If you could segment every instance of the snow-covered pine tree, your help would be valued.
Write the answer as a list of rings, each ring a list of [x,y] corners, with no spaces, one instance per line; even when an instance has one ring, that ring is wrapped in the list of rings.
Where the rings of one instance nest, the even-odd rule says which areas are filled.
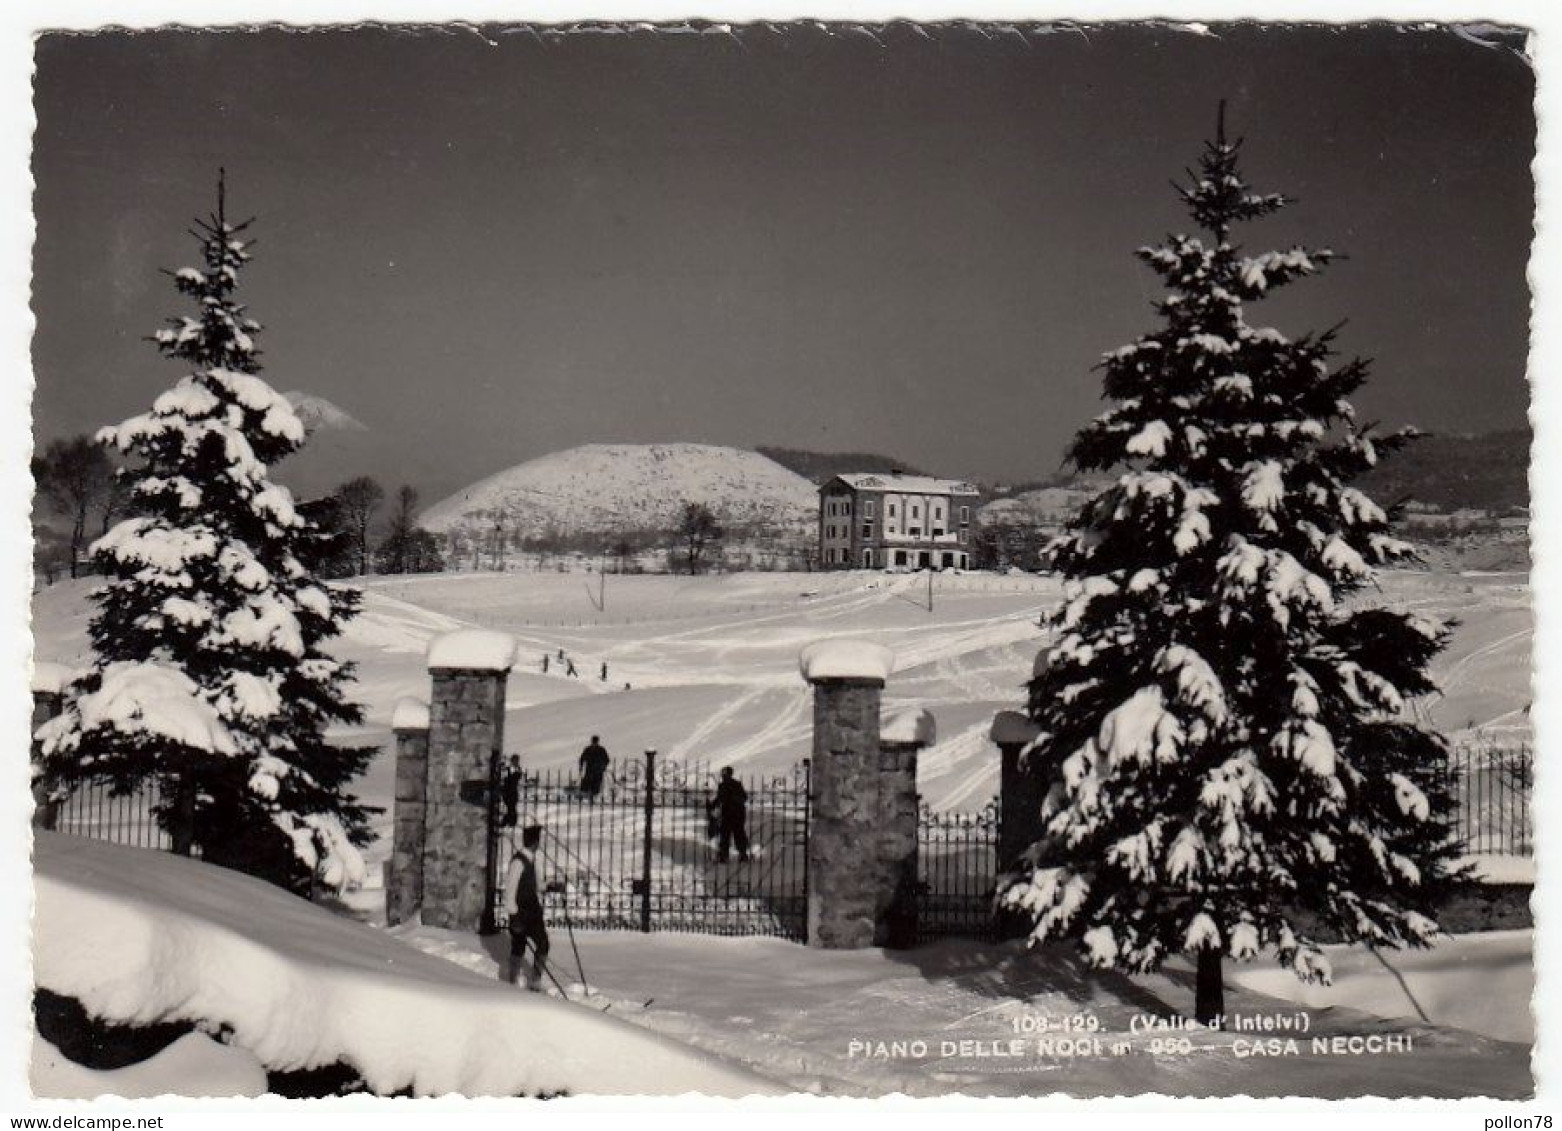
[[[92,546],[97,569],[109,579],[92,593],[93,664],[70,687],[64,713],[39,731],[44,773],[61,784],[85,776],[107,777],[123,790],[150,780],[160,788],[156,817],[172,836],[175,849],[298,887],[313,877],[333,886],[361,877],[369,814],[347,788],[372,756],[372,748],[338,748],[323,740],[328,725],[359,722],[362,711],[346,697],[353,666],[330,657],[322,647],[359,608],[357,591],[319,584],[305,566],[320,534],[297,510],[287,489],[270,481],[267,466],[300,448],[306,434],[291,405],[260,378],[255,338],[261,328],[234,297],[239,272],[250,259],[249,223],[229,224],[219,178],[217,211],[198,223],[203,265],[173,272],[176,289],[196,303],[195,315],[176,318],[153,339],[162,354],[188,367],[190,373],[156,400],[150,412],[101,431],[98,438],[128,456],[130,514]]]
[[[1239,143],[1228,141],[1222,124],[1180,194],[1204,236],[1175,235],[1137,254],[1167,283],[1159,328],[1103,358],[1104,392],[1114,405],[1078,434],[1069,457],[1080,469],[1120,472],[1114,484],[1085,506],[1048,551],[1068,587],[1029,693],[1029,713],[1040,729],[1028,763],[1054,780],[1044,804],[1045,836],[1032,850],[1033,871],[1004,897],[1034,920],[1033,939],[1076,938],[1091,962],[1139,973],[1179,951],[1197,958],[1196,1018],[1206,1023],[1223,1012],[1222,956],[1248,960],[1268,946],[1303,980],[1329,979],[1318,938],[1362,939],[1383,946],[1426,945],[1437,930],[1433,912],[1456,855],[1443,738],[1406,720],[1406,701],[1433,692],[1427,665],[1446,641],[1444,627],[1374,605],[1362,593],[1379,565],[1412,556],[1412,547],[1389,534],[1390,515],[1348,482],[1413,436],[1412,430],[1380,437],[1358,424],[1348,399],[1368,375],[1364,361],[1334,362],[1333,331],[1296,338],[1246,323],[1243,306],[1330,263],[1330,251],[1302,249],[1251,254],[1232,242],[1233,225],[1270,215],[1288,202],[1252,191],[1238,172]]]

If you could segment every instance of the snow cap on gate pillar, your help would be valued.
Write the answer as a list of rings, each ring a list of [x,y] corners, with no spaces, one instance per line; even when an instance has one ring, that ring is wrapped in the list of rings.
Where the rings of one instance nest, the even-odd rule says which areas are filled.
[[[428,730],[430,725],[430,712],[428,703],[424,700],[416,697],[403,697],[398,700],[394,709],[391,724],[392,730]]]
[[[453,669],[479,671],[508,672],[514,665],[517,654],[517,642],[507,633],[481,629],[464,629],[447,633],[435,638],[429,646],[427,654],[427,669],[432,670]]]
[[[811,683],[827,680],[869,680],[881,683],[887,682],[893,663],[893,653],[885,646],[871,642],[842,639],[831,639],[816,642],[805,647],[799,657],[800,671],[804,679]]]
[[[1040,728],[1022,712],[1005,710],[996,714],[991,725],[989,737],[994,744],[1000,746],[1016,746],[1029,744],[1040,733]]]
[[[881,743],[919,746],[924,748],[936,742],[936,721],[932,712],[924,708],[907,708],[897,709],[881,715],[880,738]]]

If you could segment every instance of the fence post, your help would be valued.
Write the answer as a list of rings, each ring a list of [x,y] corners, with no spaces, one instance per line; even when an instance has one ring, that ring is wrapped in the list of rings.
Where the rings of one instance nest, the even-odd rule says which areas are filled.
[[[931,712],[918,708],[906,708],[883,715],[880,728],[879,801],[880,840],[878,847],[878,865],[882,870],[875,940],[893,948],[910,947],[918,936],[918,881],[920,796],[917,791],[918,752],[936,741],[936,722]]]
[[[390,927],[410,920],[421,911],[426,816],[429,710],[426,702],[410,697],[398,701],[392,717],[395,764],[392,855],[385,863],[386,921]]]
[[[1000,750],[1000,780],[996,859],[998,869],[1002,872],[1013,867],[1022,853],[1043,834],[1041,808],[1049,784],[1044,774],[1020,764],[1021,753],[1037,736],[1040,728],[1024,714],[1017,711],[1001,711],[995,715],[989,731],[989,738]]]
[[[873,643],[828,638],[805,648],[799,658],[800,674],[814,689],[812,769],[817,775],[816,811],[812,815],[807,851],[810,857],[807,932],[809,946],[836,949],[856,949],[882,944],[881,890],[880,721],[881,695],[894,660],[889,649]]]
[[[448,633],[432,640],[426,659],[431,678],[423,856],[423,921],[426,925],[459,930],[480,930],[493,926],[495,881],[494,772],[502,751],[506,681],[516,655],[516,642],[509,635],[474,628]]]
[[[655,763],[657,752],[654,748],[645,751],[646,765],[644,807],[644,825],[643,829],[640,920],[642,933],[649,933],[651,929],[652,828],[654,809]]]

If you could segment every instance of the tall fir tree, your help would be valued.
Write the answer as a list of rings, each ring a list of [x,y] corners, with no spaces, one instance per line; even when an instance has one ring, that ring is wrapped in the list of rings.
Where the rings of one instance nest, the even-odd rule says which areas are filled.
[[[1238,171],[1239,142],[1228,141],[1222,124],[1179,194],[1203,236],[1176,235],[1137,253],[1166,283],[1158,328],[1103,358],[1104,394],[1114,405],[1079,433],[1069,456],[1083,470],[1118,472],[1115,482],[1086,505],[1047,552],[1068,587],[1029,691],[1029,713],[1039,729],[1027,765],[1052,779],[1043,809],[1045,836],[1031,849],[1029,874],[1004,897],[1034,920],[1033,939],[1075,938],[1095,965],[1144,973],[1180,951],[1198,962],[1195,1017],[1208,1023],[1223,1011],[1223,958],[1251,959],[1267,946],[1304,981],[1330,978],[1318,939],[1340,937],[1385,946],[1426,945],[1436,936],[1436,899],[1456,873],[1444,739],[1406,719],[1407,701],[1434,691],[1427,667],[1447,638],[1444,626],[1374,605],[1362,594],[1379,566],[1413,556],[1412,547],[1390,535],[1390,515],[1348,482],[1415,434],[1378,435],[1358,422],[1349,399],[1369,373],[1364,360],[1336,361],[1333,331],[1293,338],[1246,323],[1243,306],[1328,265],[1332,252],[1299,248],[1250,255],[1231,240],[1234,226],[1281,210],[1285,197],[1253,192]]]
[[[255,339],[261,328],[234,297],[239,273],[250,259],[249,223],[229,224],[219,178],[217,210],[197,224],[203,264],[172,272],[176,288],[196,304],[195,315],[175,318],[153,338],[162,355],[188,367],[189,374],[157,399],[149,412],[100,431],[98,439],[128,456],[130,514],[91,547],[97,568],[109,580],[93,592],[92,665],[70,687],[65,712],[39,731],[44,774],[61,784],[85,776],[106,777],[123,790],[151,780],[159,786],[158,820],[173,836],[174,848],[295,886],[317,880],[335,886],[362,877],[369,812],[348,790],[373,755],[372,748],[337,748],[323,739],[329,725],[360,722],[361,710],[346,695],[353,667],[328,655],[323,646],[359,608],[358,591],[319,584],[304,563],[315,560],[321,535],[297,509],[287,489],[271,482],[267,466],[299,449],[306,432],[287,401],[262,380]]]

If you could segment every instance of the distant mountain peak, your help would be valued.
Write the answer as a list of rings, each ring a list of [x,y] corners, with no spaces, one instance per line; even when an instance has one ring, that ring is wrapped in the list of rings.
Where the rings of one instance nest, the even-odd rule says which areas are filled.
[[[351,431],[368,432],[367,426],[343,409],[325,398],[298,390],[283,393],[309,434],[323,430]]]

